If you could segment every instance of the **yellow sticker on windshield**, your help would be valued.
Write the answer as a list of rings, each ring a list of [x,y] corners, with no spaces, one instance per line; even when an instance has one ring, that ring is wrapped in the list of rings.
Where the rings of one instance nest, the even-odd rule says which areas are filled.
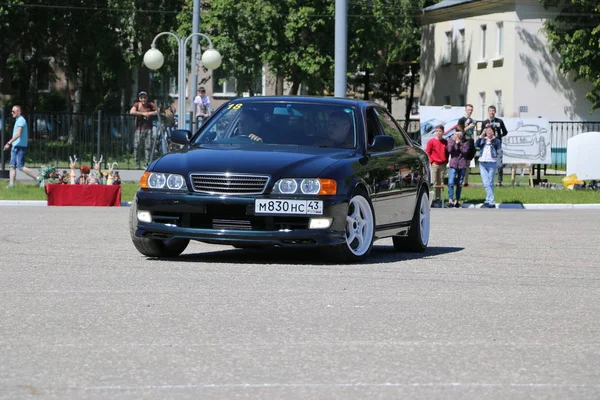
[[[244,104],[240,103],[235,103],[237,104],[232,104],[228,105],[227,109],[230,110],[239,110],[242,106]]]

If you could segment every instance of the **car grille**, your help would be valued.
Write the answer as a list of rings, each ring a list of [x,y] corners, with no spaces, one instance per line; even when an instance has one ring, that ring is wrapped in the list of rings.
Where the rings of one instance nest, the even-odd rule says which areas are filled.
[[[225,194],[229,195],[240,194],[259,194],[263,193],[269,178],[268,176],[225,174],[191,174],[191,180],[194,191],[215,194]]]
[[[268,231],[308,229],[310,218],[305,216],[261,216],[253,215],[246,206],[239,205],[207,204],[205,212],[193,213],[169,213],[160,211],[154,212],[152,216],[154,222],[171,226],[178,226],[183,228],[202,229],[229,230],[258,231]]]
[[[207,206],[206,213],[191,213],[187,224],[190,228],[203,229],[261,231],[270,230],[281,230],[308,229],[309,221],[309,217],[287,216],[258,216],[247,213],[247,206],[235,205],[209,204]]]

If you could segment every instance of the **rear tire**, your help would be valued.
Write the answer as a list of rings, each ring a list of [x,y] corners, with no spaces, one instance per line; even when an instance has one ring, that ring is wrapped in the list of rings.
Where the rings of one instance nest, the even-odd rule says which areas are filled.
[[[406,252],[416,252],[420,253],[424,252],[428,245],[430,232],[430,214],[429,197],[427,192],[424,188],[419,195],[408,236],[396,236],[392,237],[395,251]]]
[[[346,218],[346,242],[340,245],[334,246],[334,251],[330,253],[332,260],[343,262],[358,262],[364,260],[369,254],[373,246],[375,230],[375,219],[372,206],[366,193],[361,190],[354,194],[349,202],[348,214]]]
[[[129,220],[130,234],[133,243],[136,249],[143,255],[149,257],[165,258],[170,257],[178,257],[187,247],[190,240],[177,238],[171,239],[161,239],[141,237],[136,237],[135,233],[137,226],[137,197],[135,197],[131,204],[130,216]]]

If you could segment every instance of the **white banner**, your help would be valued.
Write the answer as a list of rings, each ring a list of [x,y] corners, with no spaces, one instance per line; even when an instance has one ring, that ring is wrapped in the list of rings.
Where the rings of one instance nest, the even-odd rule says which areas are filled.
[[[452,135],[459,119],[465,115],[464,107],[451,107],[429,106],[419,106],[420,118],[421,144],[423,149],[425,149],[427,141],[435,136],[435,127],[439,125],[444,125],[445,138]]]
[[[507,136],[503,138],[503,164],[551,164],[551,158],[550,125],[548,119],[538,118],[501,118],[504,122],[508,132]],[[444,126],[444,138],[452,135],[459,119],[465,115],[463,107],[420,106],[421,143],[424,150],[428,140],[434,137],[435,127],[439,125]],[[473,139],[480,135],[478,131]],[[478,121],[480,126],[482,121]]]
[[[551,164],[551,158],[550,125],[548,119],[536,118],[523,119],[521,118],[502,118],[508,131],[508,136],[503,138],[503,164]]]

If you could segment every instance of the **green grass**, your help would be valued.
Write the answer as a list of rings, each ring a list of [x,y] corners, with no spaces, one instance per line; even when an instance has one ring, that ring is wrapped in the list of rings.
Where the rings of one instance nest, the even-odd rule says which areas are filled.
[[[562,184],[562,180],[564,177],[564,175],[542,175],[540,179],[545,179],[551,183]],[[527,186],[529,182],[529,178],[527,174],[522,177],[518,174],[515,178],[515,184],[522,186]],[[481,177],[479,173],[475,173],[471,172],[469,176],[469,183],[482,183]],[[510,174],[504,174],[503,179],[504,184],[511,185],[511,178]],[[497,182],[497,176],[494,181]],[[534,174],[534,181],[536,177]]]
[[[15,187],[7,190],[8,180],[0,180],[0,200],[47,200],[45,190],[32,183],[24,183],[17,181]],[[122,185],[122,190],[121,197],[122,201],[131,201],[139,188],[139,183],[125,182]]]
[[[541,189],[537,187],[532,188],[527,186],[504,186],[495,188],[494,196],[496,203],[542,204],[581,204],[600,203],[600,191],[586,190],[561,190]],[[460,201],[466,203],[483,203],[485,200],[485,191],[483,187],[471,187],[467,188],[463,188]]]
[[[600,191],[584,190],[561,190],[541,189],[537,187],[531,188],[527,186],[504,186],[495,188],[495,203],[545,204],[558,204],[562,203],[575,204],[600,203]],[[46,200],[45,190],[31,183],[17,182],[15,188],[7,189],[7,180],[0,180],[0,200]],[[461,202],[470,203],[483,203],[485,199],[485,191],[483,187],[462,188]],[[123,182],[122,187],[122,201],[131,201],[139,187],[138,183],[130,182]],[[470,175],[470,183],[478,183],[479,175]],[[547,177],[549,181],[554,181],[553,177]],[[561,177],[557,177],[556,183],[560,182]],[[444,196],[447,200],[447,191]]]

